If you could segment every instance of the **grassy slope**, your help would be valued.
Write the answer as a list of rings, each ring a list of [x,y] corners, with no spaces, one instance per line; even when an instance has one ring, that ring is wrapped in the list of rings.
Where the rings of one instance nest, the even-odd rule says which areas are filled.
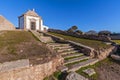
[[[38,58],[42,57],[43,58],[49,56],[49,54],[51,54],[49,50],[47,49],[45,45],[37,41],[31,33],[26,31],[6,31],[2,34],[0,34],[0,62],[10,61],[13,60],[25,58],[32,58],[33,61],[33,57],[35,58],[40,57]]]
[[[112,41],[118,44],[120,44],[120,40],[114,40]]]
[[[83,39],[70,36],[63,35],[61,34],[53,33],[49,32],[50,34],[64,38],[64,39],[73,41],[86,45],[96,49],[105,48],[109,47],[109,46],[100,41],[95,40]]]

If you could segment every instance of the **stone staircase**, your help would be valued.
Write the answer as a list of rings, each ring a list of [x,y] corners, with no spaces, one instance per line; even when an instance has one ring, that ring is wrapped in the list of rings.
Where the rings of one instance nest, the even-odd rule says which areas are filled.
[[[38,38],[41,42],[45,43],[54,42],[52,38],[48,36],[44,36],[43,33],[40,33],[36,31],[32,30],[29,30],[33,33],[31,34],[35,34],[33,35]]]
[[[89,57],[91,56],[86,56],[84,53],[80,53],[82,52],[74,46],[69,43],[55,43],[52,39],[52,38],[48,36],[44,36],[43,34],[36,31],[31,31],[41,42],[46,43],[47,43],[47,47],[48,46],[52,49],[56,51],[56,52],[61,54],[61,55],[64,59],[64,65],[62,66],[60,66],[60,70],[63,71],[67,70],[68,71],[75,71],[81,68],[81,67],[85,67],[91,65],[92,65],[99,61],[98,59],[93,59]]]
[[[57,52],[61,54],[61,55],[64,59],[64,65],[61,69],[61,71],[63,71],[67,69],[69,71],[75,71],[81,68],[82,67],[84,67],[95,64],[97,61],[98,63],[98,59],[91,59],[90,56],[87,56],[83,54],[85,53],[81,53],[80,50],[76,49],[75,46],[72,45],[68,43],[67,44],[59,43],[48,43],[49,46]]]

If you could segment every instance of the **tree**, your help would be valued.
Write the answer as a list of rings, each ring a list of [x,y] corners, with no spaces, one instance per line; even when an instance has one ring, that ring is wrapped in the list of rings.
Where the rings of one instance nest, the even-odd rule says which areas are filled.
[[[76,26],[72,26],[69,30],[68,28],[68,32],[74,32],[79,28]]]
[[[75,34],[76,33],[78,34],[82,34],[84,33],[80,30],[76,30]]]
[[[110,36],[111,32],[106,30],[102,31],[101,31],[97,34],[105,36]]]

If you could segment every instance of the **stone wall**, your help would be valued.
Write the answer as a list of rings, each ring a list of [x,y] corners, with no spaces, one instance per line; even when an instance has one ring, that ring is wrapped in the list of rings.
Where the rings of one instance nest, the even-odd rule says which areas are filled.
[[[120,35],[112,35],[110,36],[112,40],[120,40]]]
[[[62,64],[63,60],[61,57],[57,57],[48,62],[41,64],[27,67],[21,68],[16,69],[3,72],[0,72],[0,80],[43,80],[45,77],[51,75],[52,74],[54,74],[52,73],[56,71],[56,67]]]
[[[113,54],[111,55],[112,59],[119,61],[120,61],[120,56]]]
[[[110,48],[106,49],[99,50],[94,52],[95,56],[96,57],[97,57],[101,60],[102,60],[106,58],[111,54],[115,53],[117,51],[117,47],[115,46],[111,46]]]
[[[0,72],[10,71],[13,70],[21,68],[29,67],[29,59],[24,59],[15,61],[8,62],[0,63]]]
[[[58,30],[52,29],[47,30],[50,32],[54,32],[60,34],[67,35],[75,37],[87,39],[96,40],[108,42],[112,41],[111,40],[111,38],[106,36],[102,36],[94,35],[88,35],[82,34],[84,35],[73,33],[75,32],[71,33],[73,32],[70,33],[66,31]]]
[[[0,14],[0,30],[15,30],[15,26],[9,21],[2,16]]]

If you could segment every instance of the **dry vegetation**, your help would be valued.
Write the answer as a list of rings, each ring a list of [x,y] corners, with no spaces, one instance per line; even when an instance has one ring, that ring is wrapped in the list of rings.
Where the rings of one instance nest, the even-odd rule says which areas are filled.
[[[120,62],[118,61],[112,60],[111,58],[107,59],[109,58],[106,59],[100,63],[98,67],[95,68],[98,74],[98,79],[96,80],[119,80],[120,76]]]
[[[120,40],[114,40],[112,41],[118,44],[120,44]]]
[[[50,50],[44,45],[46,44],[43,44],[36,40],[34,36],[29,32],[25,31],[4,31],[4,33],[0,34],[0,63],[2,62],[14,60],[20,59],[29,58],[31,63],[35,63],[46,60],[52,56],[55,56],[50,54],[52,54]],[[36,60],[38,61],[33,61]]]
[[[80,43],[84,45],[86,45],[99,50],[100,49],[105,49],[110,47],[110,45],[106,45],[106,44],[100,41],[94,40],[85,39],[73,37],[72,36],[68,36],[56,33],[49,32],[49,34],[50,34],[64,38],[64,39],[74,41]]]

